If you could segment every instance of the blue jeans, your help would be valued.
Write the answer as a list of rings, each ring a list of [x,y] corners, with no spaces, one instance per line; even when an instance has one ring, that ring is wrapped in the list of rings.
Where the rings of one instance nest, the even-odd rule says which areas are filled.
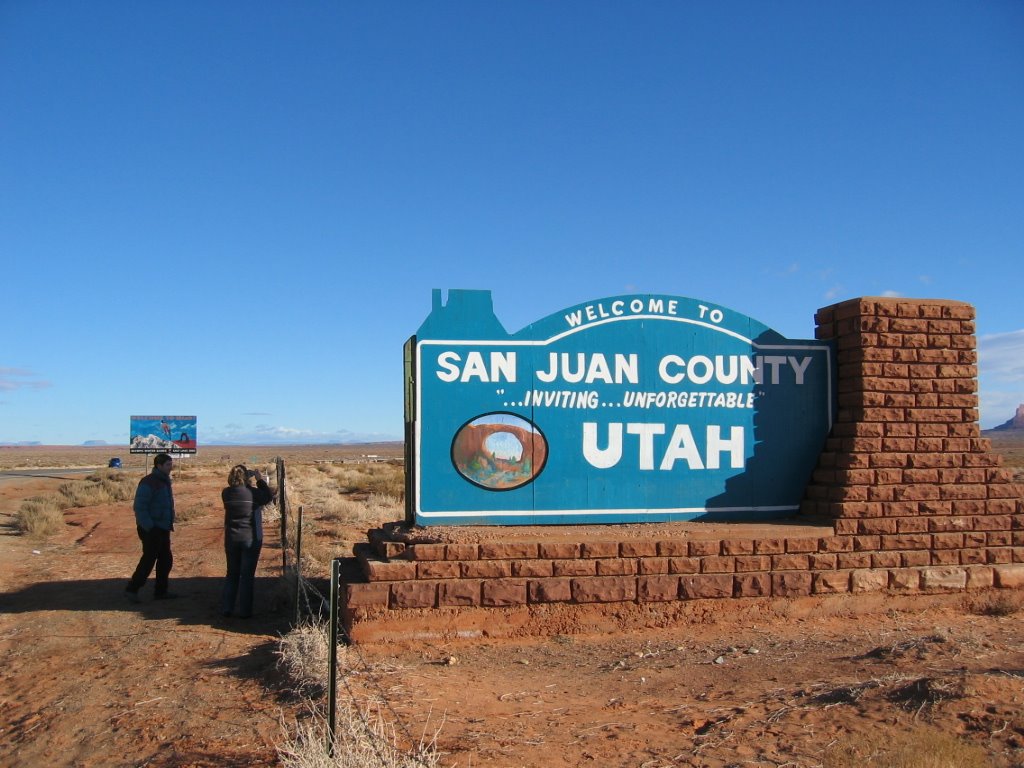
[[[237,598],[238,604],[238,616],[245,618],[252,615],[253,593],[255,574],[263,540],[255,540],[250,544],[225,542],[225,549],[227,568],[227,574],[222,595],[222,612],[226,615],[232,614]]]
[[[142,555],[127,587],[128,592],[137,593],[145,583],[152,572],[155,564],[155,596],[167,595],[168,590],[169,574],[173,565],[173,559],[170,540],[170,531],[154,527],[147,531],[137,526],[138,537],[142,543]]]

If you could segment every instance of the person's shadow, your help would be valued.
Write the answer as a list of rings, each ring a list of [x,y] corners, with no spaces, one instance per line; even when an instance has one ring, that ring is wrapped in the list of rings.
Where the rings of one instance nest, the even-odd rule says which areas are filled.
[[[255,615],[246,619],[222,616],[220,606],[223,577],[171,577],[171,591],[179,596],[172,600],[153,600],[152,579],[140,590],[138,603],[131,602],[125,592],[126,578],[88,579],[38,582],[10,592],[0,593],[0,613],[30,613],[42,611],[130,611],[152,620],[173,618],[184,626],[213,626],[220,630],[245,634],[282,634],[289,629],[289,611],[276,605],[282,587],[277,577],[257,577],[254,586]]]

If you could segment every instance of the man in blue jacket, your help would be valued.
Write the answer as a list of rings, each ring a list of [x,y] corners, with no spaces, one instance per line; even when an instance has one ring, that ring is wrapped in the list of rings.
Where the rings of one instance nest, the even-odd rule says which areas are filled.
[[[155,455],[153,471],[141,480],[137,488],[133,505],[138,535],[142,543],[142,555],[126,589],[129,601],[140,602],[139,592],[156,565],[154,594],[155,599],[169,599],[177,596],[168,591],[168,581],[173,562],[170,537],[174,522],[174,503],[171,482],[171,472],[173,468],[173,459],[166,452]]]

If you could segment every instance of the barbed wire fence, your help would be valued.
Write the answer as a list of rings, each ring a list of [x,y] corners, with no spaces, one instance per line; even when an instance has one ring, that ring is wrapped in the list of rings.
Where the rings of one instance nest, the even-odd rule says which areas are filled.
[[[342,568],[345,557],[333,557],[330,566],[329,594],[325,595],[304,569],[302,542],[304,526],[304,505],[292,506],[288,489],[287,468],[284,460],[278,456],[276,463],[282,561],[282,576],[290,595],[291,627],[294,631],[305,625],[321,626],[326,620],[328,649],[327,690],[327,722],[328,734],[325,746],[327,756],[334,758],[338,746],[337,723],[339,696],[339,679],[344,689],[346,711],[353,713],[358,720],[362,733],[382,767],[396,765],[395,759],[386,757],[399,751],[407,761],[404,765],[434,768],[436,761],[425,757],[422,748],[416,749],[417,742],[405,721],[394,707],[377,673],[347,632],[340,616],[341,592],[344,587]],[[364,708],[348,680],[353,674],[368,682],[373,690],[376,702],[388,713],[390,721],[409,746],[408,750],[400,750],[377,731],[367,719]],[[339,676],[338,647],[346,646],[348,659],[355,659],[355,668]]]

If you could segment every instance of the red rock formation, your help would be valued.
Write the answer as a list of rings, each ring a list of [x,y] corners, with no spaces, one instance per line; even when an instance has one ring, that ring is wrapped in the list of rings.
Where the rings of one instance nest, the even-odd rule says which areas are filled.
[[[992,431],[1024,430],[1024,404],[1022,404],[1017,407],[1015,416],[1006,422],[992,429]]]

